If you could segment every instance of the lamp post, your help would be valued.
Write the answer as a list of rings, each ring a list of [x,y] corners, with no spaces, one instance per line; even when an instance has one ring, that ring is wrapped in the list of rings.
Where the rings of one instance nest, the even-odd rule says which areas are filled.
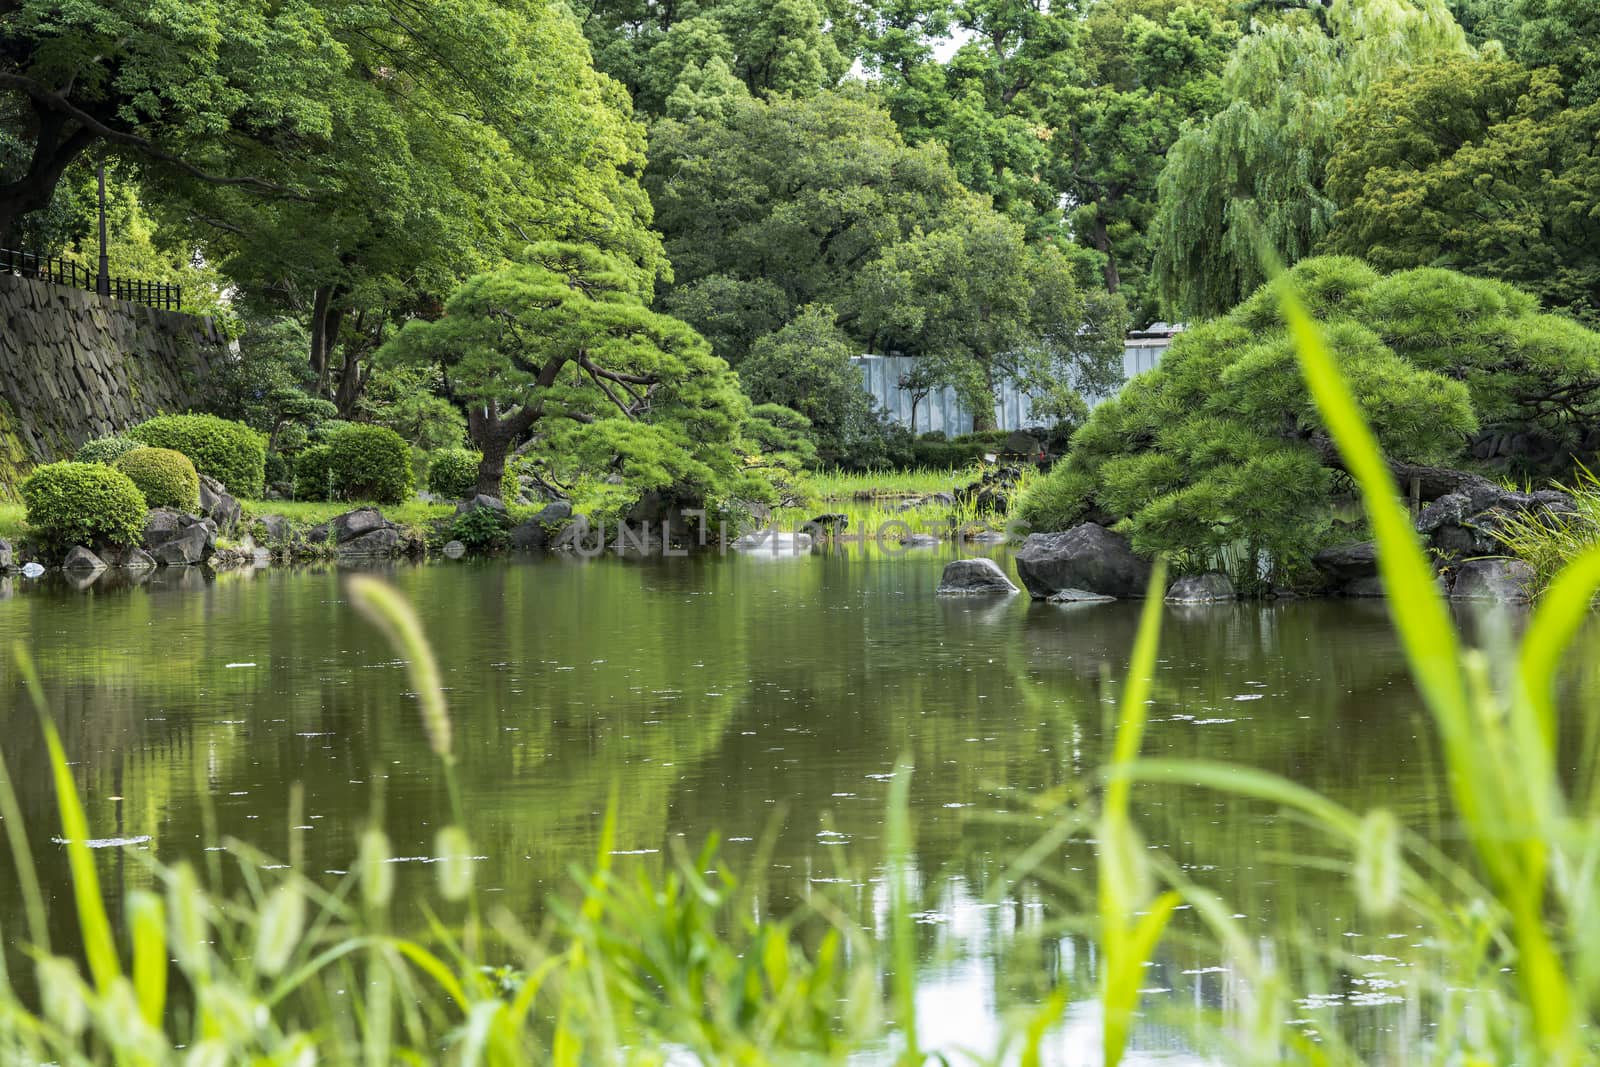
[[[99,296],[110,297],[110,285],[107,249],[105,171],[103,163],[98,168],[98,210],[99,232],[99,254],[96,281],[96,291]]]

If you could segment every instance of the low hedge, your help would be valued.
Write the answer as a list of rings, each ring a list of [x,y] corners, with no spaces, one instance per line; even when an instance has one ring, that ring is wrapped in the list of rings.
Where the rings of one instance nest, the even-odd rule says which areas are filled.
[[[101,463],[60,462],[37,467],[20,486],[29,526],[54,549],[63,550],[75,545],[92,546],[107,543],[119,546],[136,544],[142,539],[148,506],[144,495],[127,474]]]
[[[126,436],[152,447],[171,449],[183,453],[193,464],[199,473],[217,479],[233,496],[257,498],[263,493],[267,440],[265,436],[241,423],[205,414],[159,416],[129,430]]]
[[[297,458],[295,469],[295,497],[302,500],[342,500],[389,504],[402,503],[412,495],[415,484],[409,445],[396,432],[383,427],[350,423],[328,435],[324,443],[304,449]]]
[[[113,466],[131,479],[141,492],[150,508],[166,507],[192,514],[199,510],[199,477],[194,465],[183,453],[166,448],[140,447],[117,458]]]
[[[415,486],[409,445],[398,433],[385,427],[358,424],[344,427],[329,436],[327,442],[331,450],[330,465],[338,495],[347,500],[391,504],[401,503],[412,496]]]
[[[465,499],[472,496],[476,487],[478,470],[482,457],[480,453],[465,449],[445,449],[430,454],[427,478],[428,491],[438,497],[449,499]]]
[[[143,443],[120,436],[112,436],[93,439],[80,446],[75,454],[75,462],[90,463],[112,464],[122,456],[134,450],[145,447]]]

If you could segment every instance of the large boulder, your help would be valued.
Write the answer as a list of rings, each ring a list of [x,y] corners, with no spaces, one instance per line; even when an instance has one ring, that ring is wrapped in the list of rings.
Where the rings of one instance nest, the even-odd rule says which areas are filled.
[[[508,509],[501,498],[483,494],[477,494],[470,499],[456,504],[456,515],[464,515],[480,509],[486,509],[504,515]]]
[[[0,571],[10,570],[15,564],[15,555],[13,547],[6,539],[0,539]]]
[[[307,536],[312,545],[331,545],[339,556],[360,557],[378,557],[399,555],[410,551],[415,547],[400,526],[384,518],[375,508],[360,508],[342,514],[313,528]]]
[[[222,483],[206,475],[201,475],[199,492],[200,516],[213,520],[219,530],[225,533],[231,532],[236,526],[242,514],[242,506],[225,488]]]
[[[1373,541],[1323,548],[1312,557],[1312,564],[1331,586],[1342,589],[1351,584],[1378,577],[1379,571],[1377,546]]]
[[[89,549],[83,546],[74,546],[68,552],[62,564],[63,570],[70,573],[81,572],[95,573],[105,570],[107,566],[103,560]]]
[[[1417,517],[1416,528],[1442,556],[1456,559],[1497,554],[1506,551],[1505,531],[1510,523],[1527,519],[1554,525],[1583,521],[1574,500],[1567,494],[1556,490],[1522,493],[1485,481],[1469,483],[1434,500]]]
[[[148,511],[144,533],[144,547],[160,563],[171,566],[199,564],[215,552],[213,528],[204,520],[167,507]]]
[[[1514,603],[1526,603],[1532,600],[1536,587],[1536,571],[1524,561],[1504,559],[1469,560],[1459,566],[1450,593],[1451,600],[1492,601]]]
[[[1018,592],[1017,588],[1008,578],[1004,572],[992,559],[985,558],[956,559],[945,566],[937,591],[938,595],[1009,595]]]
[[[1151,574],[1151,564],[1134,553],[1126,538],[1094,523],[1084,523],[1068,531],[1030,535],[1014,558],[1017,573],[1029,593],[1035,598],[1046,599],[1063,590],[1078,590],[1109,597],[1144,597]]]
[[[1197,604],[1235,601],[1237,595],[1230,578],[1222,572],[1213,571],[1195,575],[1186,575],[1175,580],[1166,593],[1165,602],[1177,604]]]
[[[287,543],[291,537],[292,528],[288,519],[282,515],[270,514],[259,517],[256,522],[263,541],[269,544],[280,544]]]

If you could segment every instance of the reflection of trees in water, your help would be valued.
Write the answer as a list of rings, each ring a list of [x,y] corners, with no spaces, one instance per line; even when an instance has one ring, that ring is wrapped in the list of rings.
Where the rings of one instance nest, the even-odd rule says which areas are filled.
[[[1076,844],[1053,859],[1073,893],[1030,884],[992,901],[1007,864],[1043,827],[1027,799],[1045,790],[1092,790],[1114,706],[1101,697],[1101,675],[1123,671],[1137,619],[1134,604],[1070,610],[1025,601],[933,598],[942,559],[930,554],[893,560],[834,554],[795,560],[557,561],[394,569],[394,581],[417,602],[446,674],[483,884],[503,890],[497,901],[531,918],[573,865],[591,865],[607,798],[617,786],[620,849],[644,852],[618,863],[659,865],[674,840],[694,849],[708,832],[755,839],[783,812],[771,870],[747,872],[755,841],[726,844],[729,865],[758,877],[761,908],[784,910],[814,892],[832,892],[869,927],[881,909],[882,822],[888,775],[901,755],[912,759],[923,958],[982,958],[996,1004],[1033,1003],[1058,980],[1086,997],[1097,979],[1093,951],[1074,926],[1094,885],[1093,851]],[[380,787],[386,826],[400,856],[427,856],[446,802],[399,665],[373,632],[342,605],[336,573],[326,570],[68,595],[20,595],[0,602],[0,630],[26,640],[39,658],[99,834],[150,834],[164,859],[192,853],[204,843],[199,794],[212,798],[221,830],[286,857],[288,783],[304,782],[307,863],[314,871],[343,869]],[[1382,802],[1425,829],[1439,809],[1426,738],[1381,606],[1327,601],[1168,611],[1146,754],[1229,759],[1281,773],[1361,810]],[[1277,862],[1321,847],[1301,826],[1254,802],[1170,786],[1139,786],[1134,803],[1146,839],[1225,897],[1262,937],[1282,925],[1331,936],[1354,911],[1342,876]],[[1154,968],[1175,1003],[1225,1009],[1234,995],[1211,950],[1180,922]],[[2,703],[0,723],[31,827],[56,823],[32,710]],[[64,858],[45,846],[40,864],[51,885],[66,885]],[[0,899],[0,920],[16,928],[17,902]],[[401,882],[431,878],[428,866],[407,864]],[[1382,1014],[1350,1012],[1358,1030]]]

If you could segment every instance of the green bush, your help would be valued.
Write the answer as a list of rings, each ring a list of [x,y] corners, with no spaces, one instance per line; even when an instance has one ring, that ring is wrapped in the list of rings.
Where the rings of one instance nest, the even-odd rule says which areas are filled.
[[[112,436],[93,439],[84,443],[76,452],[75,461],[81,463],[92,463],[111,464],[124,455],[136,449],[146,447],[141,442],[118,436]]]
[[[148,504],[136,484],[125,474],[109,466],[97,463],[58,462],[36,468],[20,487],[28,523],[39,536],[56,549],[109,543],[118,546],[138,543],[142,538]]]
[[[427,476],[428,490],[436,496],[451,499],[464,499],[473,495],[477,480],[478,468],[482,458],[480,453],[464,449],[443,449],[430,454]]]
[[[395,431],[379,426],[354,424],[343,427],[328,437],[327,445],[330,450],[328,461],[335,495],[340,498],[386,504],[396,504],[408,499],[415,489],[409,445]]]
[[[451,528],[452,538],[462,543],[466,548],[475,553],[491,552],[505,548],[509,540],[509,519],[505,514],[488,507],[478,507],[456,517]]]
[[[217,479],[234,495],[249,498],[259,497],[263,493],[266,452],[265,436],[240,423],[205,414],[161,415],[129,430],[127,436],[150,446],[176,450],[188,457],[199,473]]]
[[[113,466],[129,477],[140,490],[150,508],[166,507],[193,514],[199,507],[199,478],[193,463],[181,452],[162,448],[140,447],[121,456]]]
[[[332,498],[334,489],[331,465],[332,449],[329,444],[319,444],[304,449],[295,459],[293,478],[293,494],[296,500],[309,501],[325,501]]]

